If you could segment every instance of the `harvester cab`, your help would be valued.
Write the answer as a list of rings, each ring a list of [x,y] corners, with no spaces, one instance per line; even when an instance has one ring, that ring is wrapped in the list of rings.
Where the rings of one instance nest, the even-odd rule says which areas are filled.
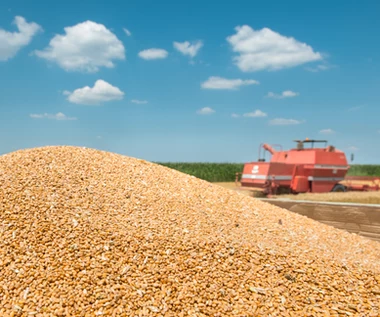
[[[326,140],[311,140],[307,138],[304,140],[295,140],[293,141],[297,143],[297,149],[299,150],[303,150],[306,148],[313,148],[318,147],[314,144],[323,143],[324,144],[323,148],[329,148],[327,147],[328,141]],[[331,146],[329,146],[332,148],[335,148]]]

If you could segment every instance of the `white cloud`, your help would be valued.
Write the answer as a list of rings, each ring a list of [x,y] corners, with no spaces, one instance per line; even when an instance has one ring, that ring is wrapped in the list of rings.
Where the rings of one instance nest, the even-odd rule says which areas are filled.
[[[187,55],[191,57],[195,57],[203,45],[202,41],[196,41],[192,43],[188,42],[190,41],[186,41],[184,42],[173,42],[173,45],[175,49],[176,49],[184,55]]]
[[[301,121],[293,119],[277,118],[270,120],[269,123],[271,125],[297,125],[301,123]]]
[[[37,24],[33,22],[29,23],[21,16],[16,16],[13,22],[16,26],[19,32],[9,32],[3,29],[0,29],[0,61],[6,61],[11,58],[15,56],[19,50],[29,44],[34,36],[43,29]]]
[[[124,28],[123,29],[123,30],[127,36],[131,36],[132,34],[128,29]]]
[[[269,92],[267,95],[267,97],[271,98],[278,99],[290,98],[295,97],[299,95],[299,93],[288,90],[287,90],[285,91],[284,91],[280,94],[276,94],[272,92]]]
[[[87,105],[96,105],[105,102],[116,100],[120,100],[123,98],[124,94],[120,89],[102,80],[97,80],[92,88],[88,86],[74,90],[73,92],[68,95],[68,100],[73,103]]]
[[[125,60],[125,49],[121,41],[109,30],[103,25],[91,21],[87,21],[73,26],[64,28],[65,35],[55,35],[51,40],[48,47],[41,51],[35,51],[36,55],[49,61],[56,62],[59,66],[67,71],[97,72],[100,67],[112,68],[115,66],[113,60]]]
[[[260,110],[255,110],[255,111],[248,113],[243,114],[244,117],[266,117],[267,115],[267,114]]]
[[[298,96],[299,94],[299,93],[288,90],[287,91],[283,91],[282,93],[282,97],[286,98]]]
[[[316,72],[325,71],[330,69],[334,67],[335,66],[325,64],[321,64],[314,67],[305,67],[305,70],[312,72]]]
[[[40,114],[30,114],[30,117],[34,119],[48,119],[62,121],[66,121],[77,120],[77,118],[75,117],[69,117],[64,114],[60,112],[56,114],[50,114],[46,113]]]
[[[365,107],[362,105],[361,106],[357,106],[349,108],[347,111],[351,112],[360,110],[361,109]]]
[[[350,146],[349,145],[348,150],[353,151],[357,151],[360,149],[354,146]]]
[[[135,99],[131,100],[132,103],[139,104],[146,104],[149,102],[146,100],[140,100]]]
[[[243,86],[251,85],[255,84],[259,84],[259,82],[258,81],[249,79],[250,80],[234,79],[228,79],[220,77],[215,76],[211,76],[208,80],[202,83],[201,86],[204,89],[218,89],[235,90]]]
[[[203,115],[207,115],[215,113],[215,109],[214,111],[213,109],[209,107],[205,107],[197,111],[197,114]]]
[[[238,118],[241,116],[239,114],[233,113],[231,115],[232,118]]]
[[[226,39],[232,47],[233,51],[240,54],[234,58],[236,65],[244,72],[250,72],[262,70],[277,70],[287,68],[322,59],[322,54],[313,51],[312,47],[304,43],[299,42],[295,39],[291,37],[287,37],[275,32],[268,28],[264,28],[256,31],[247,25],[235,27],[236,33]]]
[[[324,134],[328,135],[329,134],[334,134],[335,132],[335,131],[329,128],[327,129],[323,129],[319,131],[320,134]]]
[[[139,52],[138,55],[141,58],[147,60],[161,59],[165,59],[168,55],[168,53],[166,50],[162,49],[155,48],[151,48]]]

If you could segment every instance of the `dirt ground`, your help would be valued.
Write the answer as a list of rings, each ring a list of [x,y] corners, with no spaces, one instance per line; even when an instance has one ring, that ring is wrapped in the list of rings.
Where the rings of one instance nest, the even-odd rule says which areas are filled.
[[[337,202],[349,202],[353,203],[376,204],[380,204],[380,191],[375,192],[356,192],[334,193],[329,193],[317,194],[311,193],[292,195],[281,195],[281,198],[287,199],[298,200],[310,200],[314,201]],[[215,184],[229,189],[238,191],[244,194],[249,196],[258,197],[259,193],[256,191],[240,190],[236,186],[234,182],[226,182],[224,183],[213,183]]]

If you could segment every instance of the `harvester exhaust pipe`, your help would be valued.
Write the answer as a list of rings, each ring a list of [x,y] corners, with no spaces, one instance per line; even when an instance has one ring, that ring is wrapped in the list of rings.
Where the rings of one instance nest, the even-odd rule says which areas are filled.
[[[264,144],[263,147],[263,148],[272,154],[272,155],[276,152],[273,147],[268,144]]]

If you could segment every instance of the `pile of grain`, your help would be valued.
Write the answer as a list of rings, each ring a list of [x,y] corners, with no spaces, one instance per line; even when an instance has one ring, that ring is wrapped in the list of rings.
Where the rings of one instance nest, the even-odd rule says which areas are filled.
[[[379,316],[380,297],[380,244],[338,230],[172,170],[136,159],[94,150],[71,147],[47,147],[16,152],[0,157],[0,316]]]

